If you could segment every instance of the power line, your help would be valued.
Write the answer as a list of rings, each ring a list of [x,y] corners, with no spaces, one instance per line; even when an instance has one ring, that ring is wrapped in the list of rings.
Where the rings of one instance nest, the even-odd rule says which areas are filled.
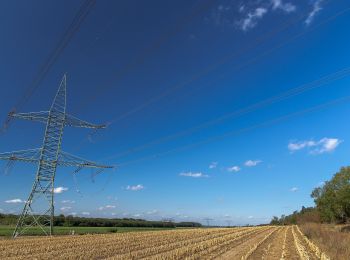
[[[306,17],[309,13],[306,13],[299,16],[295,19],[288,20],[287,22],[276,28],[269,30],[268,33],[256,38],[251,45],[244,46],[241,48],[228,55],[226,55],[216,63],[210,65],[205,69],[200,71],[184,82],[182,82],[171,87],[162,93],[153,97],[142,104],[117,117],[114,118],[105,123],[108,126],[129,116],[137,112],[151,104],[157,101],[175,91],[191,83],[201,77],[205,75],[216,68],[220,65],[235,57],[239,57],[245,52],[253,49],[261,43],[282,31],[295,24]],[[257,58],[255,58],[243,64],[239,64],[236,69],[238,69],[250,64],[256,62]],[[94,137],[99,130],[95,130],[88,134],[87,139],[90,140]],[[76,148],[76,149],[80,149],[85,141],[85,137]],[[268,53],[263,53],[262,57]]]
[[[348,67],[328,75],[321,78],[289,90],[285,92],[278,95],[253,104],[247,107],[239,109],[203,123],[185,130],[181,131],[177,133],[156,139],[145,144],[131,148],[125,151],[109,157],[104,159],[106,160],[118,158],[139,151],[143,150],[152,146],[183,136],[187,135],[208,127],[219,123],[225,120],[235,118],[255,111],[262,108],[273,104],[296,96],[317,88],[319,88],[333,81],[338,80],[347,76],[350,74],[350,67]]]
[[[78,31],[80,29],[81,25],[89,13],[95,5],[96,0],[86,0],[81,6],[72,21],[63,35],[60,39],[56,46],[51,52],[48,57],[40,67],[38,72],[35,76],[33,80],[25,91],[25,92],[20,99],[11,110],[10,114],[15,112],[21,108],[30,98],[39,87],[41,83],[45,77],[57,60],[61,54],[65,49],[73,37]],[[5,122],[3,126],[2,131],[6,130],[10,123],[10,117],[8,117]]]
[[[296,19],[291,20],[279,27],[271,30],[266,34],[258,38],[258,40],[251,45],[245,46],[243,47],[247,47],[234,52],[229,57],[225,56],[223,60],[208,67],[207,69],[196,74],[188,80],[182,83],[176,85],[162,93],[154,97],[137,107],[116,118],[113,119],[106,123],[107,126],[130,115],[140,110],[150,104],[168,95],[173,91],[177,89],[181,88],[197,79],[202,76],[206,74],[211,68],[216,67],[224,62],[222,61],[227,61],[230,57],[239,56],[243,53],[244,50],[249,50],[265,40],[265,39],[270,37],[294,24],[304,18],[305,18],[306,14],[302,14]],[[304,31],[295,35],[291,37],[262,53],[249,60],[244,63],[236,65],[233,69],[237,70],[249,65],[257,61],[261,58],[273,52],[287,44],[292,41],[302,36],[306,33],[316,29],[325,24],[342,15],[350,10],[350,8],[346,8],[335,14],[330,16],[307,31]],[[154,142],[159,144],[159,141],[163,141],[163,139],[174,138],[172,135],[151,142],[141,146],[141,149],[145,146],[153,145]],[[96,134],[96,130],[88,135],[90,139]],[[131,148],[132,151],[140,149],[140,146],[135,148]],[[347,71],[339,71],[339,78],[341,73],[347,73]],[[78,147],[79,149],[84,141],[83,139]],[[185,132],[189,131],[190,132],[195,129],[184,130]],[[175,136],[184,134],[181,132],[175,135]],[[125,153],[129,154],[130,150]],[[315,88],[312,85],[311,88]]]
[[[269,105],[284,99],[289,98],[302,93],[309,90],[320,87],[323,85],[346,76],[350,73],[350,67],[345,68],[332,74],[326,76],[318,80],[308,83],[266,100],[259,102],[248,107],[222,116],[220,118],[209,121],[202,124],[175,134],[160,138],[140,146],[135,147],[127,150],[127,151],[117,154],[116,157],[118,157],[129,154],[133,152],[138,151],[153,145],[187,134],[219,122],[232,117],[241,115],[255,110],[261,107]],[[259,57],[265,56],[278,48],[280,48],[290,41],[300,37],[306,32],[302,32],[288,39],[282,43],[266,51],[258,56]],[[347,8],[328,18],[311,29],[313,30],[330,21],[350,10],[350,8]],[[239,64],[237,68],[241,67],[252,62],[256,61],[257,57],[251,60],[244,64]]]
[[[142,161],[146,160],[153,159],[175,152],[182,151],[202,145],[216,141],[232,136],[236,136],[250,131],[264,127],[270,126],[289,119],[307,114],[321,110],[341,103],[350,102],[350,95],[345,97],[341,98],[309,108],[289,114],[270,120],[248,127],[228,132],[224,134],[211,137],[198,142],[178,147],[164,152],[158,153],[148,156],[143,157],[141,158],[120,163],[117,165],[120,167],[136,163]]]
[[[133,59],[119,70],[116,74],[116,81],[118,81],[140,65],[144,63],[146,59],[158,50],[165,42],[178,33],[195,17],[201,14],[214,4],[217,1],[213,0],[205,0],[200,3],[198,7],[193,10],[190,14],[186,16],[177,23],[173,29],[164,34],[162,34],[147,48],[140,55]],[[108,86],[103,86],[98,88],[98,91],[95,92],[86,99],[82,101],[78,107],[81,109],[85,108],[87,106],[97,98],[104,92],[113,87],[113,84]],[[102,92],[101,89],[103,88],[105,89]]]
[[[178,89],[182,88],[187,85],[204,75],[218,66],[224,63],[231,58],[235,56],[239,56],[243,53],[245,48],[235,52],[230,55],[225,55],[225,57],[217,63],[209,66],[204,70],[196,74],[188,80],[174,86],[160,94],[153,97],[144,103],[125,113],[116,118],[112,119],[105,124],[108,126],[133,114],[162,98],[169,95],[169,94]],[[328,17],[328,18],[314,26],[308,31],[304,31],[295,35],[292,37],[287,39],[281,43],[273,47],[249,60],[244,63],[236,65],[233,69],[238,70],[243,68],[251,64],[256,62],[263,57],[273,52],[287,44],[291,41],[295,40],[302,36],[307,32],[314,30],[338,17],[338,16],[342,15],[350,10],[350,8],[342,10],[334,15]],[[298,19],[290,21],[283,25],[282,27],[275,30],[271,30],[267,35],[271,34],[273,35],[285,29],[294,24],[307,16],[304,14],[300,16],[299,15]],[[254,44],[251,46],[248,45],[248,50],[256,45]],[[95,133],[89,134],[93,136]],[[264,37],[261,38],[264,39]]]
[[[234,58],[240,57],[244,53],[253,49],[260,44],[286,29],[295,24],[306,17],[309,13],[305,13],[290,21],[276,28],[272,29],[266,34],[259,38],[250,45],[246,45],[242,47],[232,53],[224,55],[219,61],[215,63],[208,66],[204,69],[195,74],[187,80],[171,87],[167,89],[163,92],[150,98],[149,100],[122,114],[109,120],[106,124],[109,125],[121,120],[139,111],[153,103],[167,96],[173,92],[184,87],[212,71],[216,69],[216,68]],[[235,69],[239,69],[254,62],[258,59],[280,48],[289,42],[289,41],[294,40],[300,37],[306,33],[305,31],[287,40],[281,44],[274,47],[243,64],[239,64]],[[341,11],[335,15],[330,17],[323,22],[312,28],[311,31],[326,23],[332,20],[350,10],[350,8]]]
[[[349,68],[344,69],[320,79],[295,89],[288,91],[280,96],[275,97],[258,103],[240,111],[236,111],[231,114],[222,116],[223,117],[207,122],[203,124],[178,133],[173,135],[167,136],[150,142],[143,145],[132,148],[124,152],[119,153],[115,156],[110,156],[107,158],[114,158],[119,157],[139,151],[149,147],[153,145],[158,144],[195,131],[198,129],[203,128],[223,120],[227,117],[227,118],[250,112],[249,110],[253,111],[257,109],[261,106],[265,106],[271,103],[278,102],[280,98],[282,100],[291,96],[297,95],[298,92],[302,93],[310,89],[316,88],[333,81],[341,78],[347,76],[349,72]],[[235,67],[240,68],[244,66],[254,62],[260,58],[267,55],[275,50],[280,48],[289,42],[303,36],[306,32],[302,32],[297,34],[276,46],[266,51],[250,60],[244,64],[241,64]],[[346,8],[335,14],[330,16],[310,29],[310,30],[314,30],[327,23],[339,16],[349,11],[350,8]],[[109,126],[112,122],[107,123]],[[93,134],[92,135],[96,134],[96,130]]]

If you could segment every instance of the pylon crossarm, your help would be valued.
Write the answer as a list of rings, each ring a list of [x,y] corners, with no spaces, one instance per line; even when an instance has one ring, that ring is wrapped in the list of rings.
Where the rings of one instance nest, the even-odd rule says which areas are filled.
[[[27,120],[40,122],[46,124],[50,115],[49,111],[41,111],[37,112],[19,113],[10,113],[9,116],[10,117],[18,119],[22,119]],[[106,125],[99,125],[93,124],[83,120],[77,118],[71,115],[67,114],[65,116],[64,126],[68,126],[95,129],[101,129],[106,128]]]
[[[61,166],[70,166],[80,168],[78,169],[85,168],[101,168],[105,169],[110,168],[114,168],[114,166],[108,166],[99,164],[95,162],[89,161],[85,159],[75,156],[65,152],[61,151],[58,159],[57,164]]]
[[[3,153],[0,153],[0,160],[1,160],[21,161],[34,163],[38,162],[42,148],[36,148],[38,149],[33,149],[16,151]]]
[[[43,123],[47,123],[48,118],[49,114],[49,111],[41,111],[37,112],[19,113],[10,113],[9,116],[10,117],[18,119],[21,119],[33,121],[37,121]]]
[[[79,127],[84,128],[97,129],[101,129],[106,128],[106,125],[98,125],[87,122],[77,118],[71,115],[67,114],[66,113],[65,122],[65,126]]]

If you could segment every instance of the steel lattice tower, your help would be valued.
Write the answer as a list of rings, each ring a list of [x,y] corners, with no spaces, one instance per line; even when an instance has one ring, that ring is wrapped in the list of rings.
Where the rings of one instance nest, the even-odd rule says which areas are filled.
[[[41,148],[0,154],[0,159],[4,160],[32,162],[38,164],[35,180],[30,194],[26,202],[13,234],[13,238],[23,234],[33,227],[38,226],[45,235],[53,235],[54,210],[54,183],[57,166],[74,166],[79,170],[85,167],[103,169],[108,168],[112,168],[111,166],[99,165],[93,162],[88,161],[61,151],[61,146],[64,127],[69,126],[97,129],[105,128],[105,125],[94,125],[76,118],[66,113],[66,75],[64,75],[56,95],[49,111],[34,112],[26,113],[10,113],[10,117],[42,122],[46,124],[46,128],[43,143]]]

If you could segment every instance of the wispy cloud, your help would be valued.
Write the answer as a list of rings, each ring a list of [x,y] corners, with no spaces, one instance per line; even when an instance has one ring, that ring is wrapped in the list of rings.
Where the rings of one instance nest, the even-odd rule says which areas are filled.
[[[68,188],[66,187],[56,187],[55,189],[54,187],[54,192],[55,194],[59,194],[64,192],[68,190]]]
[[[142,214],[135,214],[132,216],[138,218],[142,216]]]
[[[205,178],[209,177],[209,176],[200,172],[183,172],[178,175],[180,176],[186,177],[199,178]]]
[[[303,141],[293,141],[288,144],[288,148],[292,153],[303,149],[309,149],[310,154],[320,154],[333,152],[342,142],[342,140],[335,138],[325,138],[327,137],[323,138],[318,141],[309,140]]]
[[[315,16],[323,9],[321,5],[321,4],[323,0],[315,0],[313,4],[312,9],[308,15],[305,21],[306,26],[307,25],[311,24],[314,19]]]
[[[61,207],[60,210],[62,211],[66,211],[72,209],[72,207],[68,206],[66,207]]]
[[[26,202],[22,200],[17,198],[17,199],[6,200],[5,203],[11,204],[24,203]]]
[[[211,17],[207,19],[211,21],[218,26],[222,27],[235,28],[246,32],[253,28],[257,26],[259,22],[265,18],[270,13],[277,12],[287,15],[296,11],[297,7],[292,0],[248,0],[242,1],[237,5],[232,2],[218,5],[212,9]]]
[[[73,204],[76,202],[73,200],[62,200],[61,203],[66,204]]]
[[[218,163],[219,162],[213,162],[209,165],[209,169],[213,169],[217,167]]]
[[[141,184],[137,184],[139,185],[129,185],[125,188],[128,190],[133,191],[139,191],[144,189],[144,186]]]
[[[256,166],[261,163],[262,163],[262,160],[248,160],[243,164],[248,167],[252,167]]]
[[[342,141],[338,139],[334,138],[324,138],[320,140],[318,144],[319,146],[318,148],[312,151],[312,153],[320,154],[325,153],[333,152],[340,144]]]
[[[279,9],[287,13],[290,13],[295,11],[296,10],[296,6],[289,2],[285,3],[281,0],[272,0],[272,8],[273,10],[277,10]]]
[[[153,210],[146,212],[146,214],[151,215],[158,214],[159,212],[160,211],[153,209],[155,210]]]
[[[110,209],[114,209],[117,207],[114,205],[105,205],[107,206],[102,206],[97,209],[101,211]]]
[[[297,192],[299,189],[300,188],[294,187],[293,187],[289,190],[292,192]]]
[[[90,214],[90,212],[81,212],[82,215],[89,216]]]
[[[263,17],[268,11],[266,8],[262,7],[259,7],[254,10],[255,11],[249,12],[248,12],[246,16],[241,22],[241,29],[244,31],[246,31],[253,28],[257,25],[257,21]]]
[[[317,143],[316,142],[312,140],[307,140],[309,141],[290,142],[288,145],[288,149],[292,152],[296,151],[309,147],[313,147],[317,145]]]
[[[238,166],[231,166],[233,167],[229,167],[227,170],[230,172],[238,172],[242,169]]]

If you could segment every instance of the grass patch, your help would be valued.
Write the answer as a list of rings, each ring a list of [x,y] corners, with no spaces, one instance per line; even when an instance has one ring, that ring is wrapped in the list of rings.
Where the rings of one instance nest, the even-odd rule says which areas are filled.
[[[300,226],[302,232],[310,239],[324,252],[332,259],[350,259],[350,233],[345,232],[341,232],[340,226],[332,225],[310,223],[306,223]]]
[[[66,227],[58,226],[54,228],[54,235],[71,235],[73,230],[75,235],[93,234],[116,233],[129,232],[152,231],[156,231],[170,229],[174,228],[158,228],[136,227]],[[8,237],[12,236],[15,227],[13,226],[0,225],[0,236]],[[35,227],[28,230],[28,235],[42,235],[43,233],[39,227]]]

